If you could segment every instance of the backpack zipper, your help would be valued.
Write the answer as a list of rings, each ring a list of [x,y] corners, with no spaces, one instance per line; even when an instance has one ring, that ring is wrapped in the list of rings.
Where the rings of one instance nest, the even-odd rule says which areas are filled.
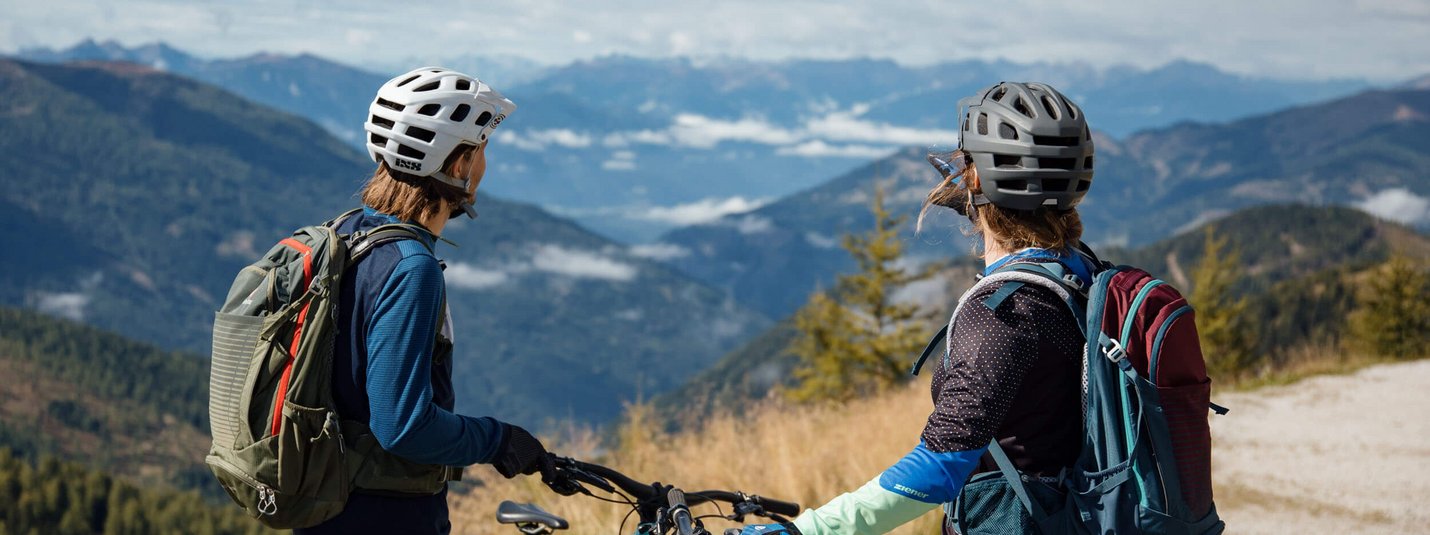
[[[276,492],[270,487],[254,479],[227,461],[220,458],[210,458],[209,462],[218,466],[230,475],[234,476],[246,484],[254,488],[258,493],[257,511],[264,516],[272,516],[277,513]]]
[[[292,238],[288,238],[279,242],[297,251],[303,256],[304,282],[303,291],[310,295],[298,315],[295,329],[281,377],[275,396],[273,417],[270,436],[278,435],[281,429],[282,410],[291,378],[292,368],[298,354],[299,346],[303,329],[312,301],[311,297],[312,291],[310,287],[313,279],[312,266],[312,248]]]

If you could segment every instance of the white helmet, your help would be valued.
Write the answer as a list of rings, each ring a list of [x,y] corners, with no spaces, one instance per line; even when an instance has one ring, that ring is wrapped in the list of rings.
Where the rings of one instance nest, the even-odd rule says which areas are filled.
[[[366,146],[374,161],[385,161],[391,170],[417,176],[429,176],[449,185],[465,189],[468,181],[447,176],[441,168],[447,157],[462,144],[483,145],[491,133],[516,107],[514,103],[474,77],[439,67],[423,67],[391,79],[380,88],[369,109],[369,116],[363,127],[368,135]]]

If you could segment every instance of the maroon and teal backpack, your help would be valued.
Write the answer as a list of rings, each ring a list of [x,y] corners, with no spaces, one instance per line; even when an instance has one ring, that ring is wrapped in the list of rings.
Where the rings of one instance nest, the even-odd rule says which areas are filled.
[[[1174,287],[1140,269],[1101,262],[1089,254],[1095,275],[1089,288],[1059,262],[1012,262],[980,280],[979,285],[1003,284],[988,300],[1005,298],[1028,283],[1050,289],[1069,305],[1087,340],[1084,359],[1084,437],[1080,457],[1057,481],[1042,482],[1019,473],[995,439],[988,450],[1001,470],[974,476],[957,502],[946,506],[951,527],[964,535],[987,533],[1102,534],[1218,534],[1226,529],[1213,504],[1211,477],[1211,442],[1208,409],[1223,415],[1227,410],[1210,402],[1211,386],[1195,328],[1195,311]],[[920,357],[920,365],[942,342],[947,326]],[[973,485],[996,477],[1002,483]]]

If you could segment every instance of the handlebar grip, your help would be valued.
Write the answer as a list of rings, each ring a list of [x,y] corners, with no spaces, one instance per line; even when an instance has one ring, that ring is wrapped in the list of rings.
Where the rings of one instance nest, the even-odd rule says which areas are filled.
[[[790,517],[796,516],[801,512],[801,506],[797,503],[778,500],[761,496],[757,501],[766,511],[783,516]]]

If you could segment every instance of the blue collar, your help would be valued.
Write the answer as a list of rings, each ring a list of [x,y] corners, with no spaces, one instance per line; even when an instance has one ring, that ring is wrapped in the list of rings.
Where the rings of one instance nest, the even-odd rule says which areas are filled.
[[[984,276],[991,275],[1009,263],[1022,261],[1045,262],[1057,262],[1080,278],[1084,284],[1084,288],[1089,287],[1093,279],[1091,265],[1082,255],[1065,251],[1057,251],[1039,248],[1027,248],[1000,258],[984,269]]]

